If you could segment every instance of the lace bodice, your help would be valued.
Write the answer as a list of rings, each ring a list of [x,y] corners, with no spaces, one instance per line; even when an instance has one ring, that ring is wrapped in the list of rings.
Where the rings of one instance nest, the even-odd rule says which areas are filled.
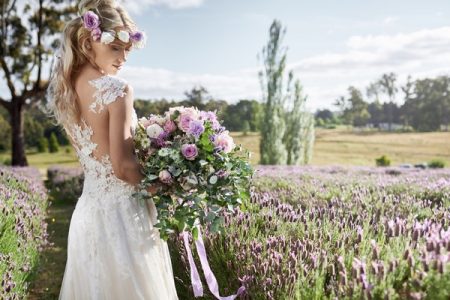
[[[133,186],[117,178],[114,174],[109,155],[107,154],[98,159],[92,154],[98,145],[92,141],[93,129],[82,118],[82,124],[74,124],[70,131],[79,160],[84,170],[85,180],[83,191],[84,195],[96,198],[113,193],[116,199],[120,198],[120,194],[128,196],[135,190]],[[117,98],[125,95],[125,88],[128,83],[121,78],[109,75],[98,78],[88,82],[95,87],[94,100],[89,106],[90,112],[99,113],[103,110],[105,106],[117,100]],[[137,124],[137,118],[135,110],[133,108],[131,132],[134,134]]]

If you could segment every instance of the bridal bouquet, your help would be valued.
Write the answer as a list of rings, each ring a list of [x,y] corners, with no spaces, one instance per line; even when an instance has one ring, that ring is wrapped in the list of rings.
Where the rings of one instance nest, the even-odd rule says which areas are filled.
[[[248,154],[234,144],[233,140],[228,131],[218,122],[216,114],[210,111],[201,111],[193,107],[180,107],[171,108],[163,115],[151,115],[147,118],[141,118],[138,123],[134,138],[136,153],[144,171],[145,177],[141,184],[143,188],[135,195],[142,201],[151,198],[156,206],[159,220],[155,227],[159,228],[160,236],[166,241],[171,233],[191,232],[196,241],[199,233],[198,225],[204,225],[212,232],[223,231],[221,211],[226,210],[231,212],[238,206],[245,210],[245,203],[249,196],[249,190],[250,180],[253,172],[248,162]],[[156,183],[164,185],[163,190],[155,195],[151,196],[146,192],[146,187]]]

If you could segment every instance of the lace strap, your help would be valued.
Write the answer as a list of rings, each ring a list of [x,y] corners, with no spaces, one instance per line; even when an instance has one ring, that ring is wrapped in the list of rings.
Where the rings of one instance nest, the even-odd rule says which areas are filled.
[[[124,92],[127,82],[121,78],[109,75],[106,75],[90,81],[88,82],[97,89],[94,95],[94,101],[89,107],[92,112],[98,113],[102,111],[105,105],[107,105],[115,101],[119,97],[123,97],[126,93]]]

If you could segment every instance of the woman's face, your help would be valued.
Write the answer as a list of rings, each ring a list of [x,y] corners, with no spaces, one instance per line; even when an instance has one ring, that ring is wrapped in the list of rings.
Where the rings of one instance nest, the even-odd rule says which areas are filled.
[[[101,70],[105,73],[111,75],[116,75],[123,66],[126,61],[132,45],[131,42],[125,43],[116,38],[112,43],[106,44],[99,41],[91,41],[92,49],[94,56],[94,61]]]

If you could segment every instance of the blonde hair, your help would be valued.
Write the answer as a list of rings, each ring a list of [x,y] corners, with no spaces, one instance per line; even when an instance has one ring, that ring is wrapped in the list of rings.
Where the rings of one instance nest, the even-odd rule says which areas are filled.
[[[98,68],[94,62],[94,59],[88,54],[87,45],[87,41],[91,34],[89,30],[85,28],[81,17],[77,17],[67,23],[62,33],[60,49],[56,60],[53,66],[47,94],[47,112],[54,116],[57,122],[63,126],[70,135],[71,125],[80,121],[80,111],[77,102],[77,95],[74,86],[73,77],[80,72],[82,66],[90,62],[94,67]],[[98,15],[100,20],[100,29],[103,31],[113,31],[118,27],[124,27],[129,30],[133,30],[137,27],[125,10],[113,0],[81,0],[78,6],[80,16],[88,10],[92,11]]]

